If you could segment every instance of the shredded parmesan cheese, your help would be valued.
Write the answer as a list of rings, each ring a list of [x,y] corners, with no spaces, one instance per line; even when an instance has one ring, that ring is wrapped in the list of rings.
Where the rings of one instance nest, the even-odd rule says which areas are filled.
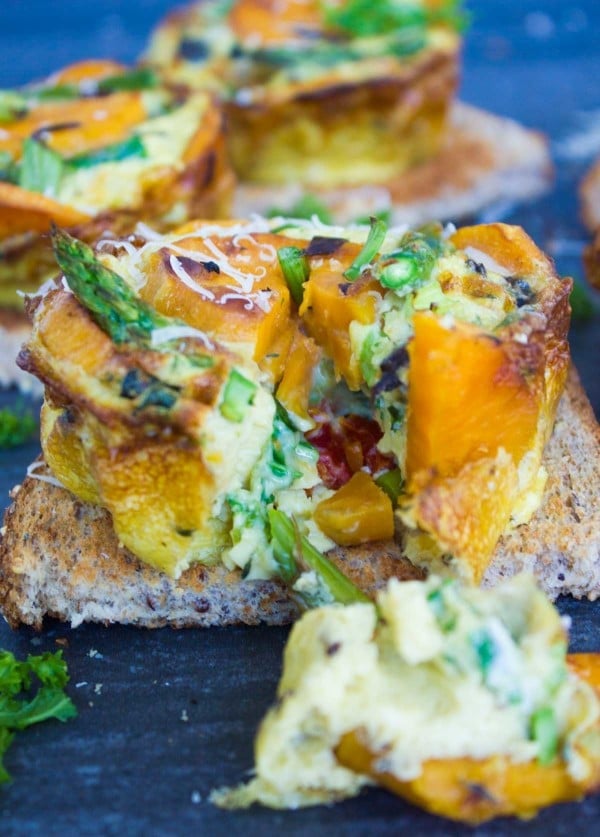
[[[135,256],[139,250],[131,241],[124,239],[111,239],[105,238],[97,242],[96,250],[100,252],[104,250],[113,248],[125,250],[129,256]]]
[[[169,261],[171,267],[176,276],[189,288],[207,299],[211,300],[215,300],[215,294],[207,288],[196,282],[194,280],[187,272],[179,260],[175,255],[171,255]]]
[[[151,345],[154,347],[170,341],[188,337],[200,339],[206,347],[211,350],[215,348],[214,344],[205,333],[190,326],[182,325],[173,325],[155,329],[151,333]]]
[[[60,488],[66,488],[59,480],[52,476],[47,474],[39,474],[35,472],[40,468],[47,466],[44,461],[39,460],[32,463],[28,466],[26,472],[29,477],[45,482]]]

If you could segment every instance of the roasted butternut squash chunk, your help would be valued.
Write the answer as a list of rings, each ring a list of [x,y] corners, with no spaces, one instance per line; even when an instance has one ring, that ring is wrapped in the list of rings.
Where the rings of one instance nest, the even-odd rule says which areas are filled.
[[[282,377],[276,392],[276,397],[289,413],[307,430],[314,426],[314,421],[309,412],[309,401],[312,389],[314,371],[322,356],[321,350],[313,339],[296,330],[290,347]]]
[[[337,543],[347,546],[392,538],[394,531],[394,518],[391,500],[385,492],[377,486],[372,477],[362,471],[357,471],[344,486],[337,490],[334,495],[320,502],[315,509],[314,515],[316,523],[325,534]]]
[[[600,783],[600,766],[583,784],[574,780],[569,774],[565,764],[559,761],[549,765],[542,765],[536,762],[516,763],[501,757],[495,757],[481,762],[467,759],[433,760],[424,764],[421,775],[414,780],[402,781],[390,774],[381,772],[376,765],[381,762],[381,755],[372,754],[361,741],[360,734],[351,733],[343,737],[336,750],[336,756],[341,764],[357,772],[369,775],[379,784],[411,803],[434,814],[475,825],[500,816],[518,816],[525,819],[532,817],[542,808],[562,802],[580,800],[585,793],[596,789]]]
[[[335,252],[336,268],[332,268],[329,259],[311,270],[311,275],[305,287],[304,298],[299,312],[310,333],[333,360],[336,371],[345,381],[351,390],[359,389],[363,380],[358,359],[352,349],[349,329],[352,322],[369,324],[375,321],[376,301],[374,294],[381,288],[377,282],[368,280],[354,284],[347,282],[341,272],[341,266],[348,268],[360,250],[359,246],[348,243]]]

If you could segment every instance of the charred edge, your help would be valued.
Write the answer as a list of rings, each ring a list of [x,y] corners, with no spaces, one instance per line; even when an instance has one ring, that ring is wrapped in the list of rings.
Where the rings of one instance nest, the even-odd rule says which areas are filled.
[[[336,252],[347,242],[347,239],[341,238],[336,238],[320,236],[313,237],[308,246],[304,251],[304,255],[308,257],[315,256],[329,256]]]

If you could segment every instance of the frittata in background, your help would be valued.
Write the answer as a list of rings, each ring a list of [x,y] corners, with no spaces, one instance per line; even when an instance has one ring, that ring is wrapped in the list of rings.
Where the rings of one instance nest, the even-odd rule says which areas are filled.
[[[0,306],[19,309],[22,303],[15,291],[35,291],[52,270],[54,263],[47,235],[52,223],[69,228],[84,240],[93,241],[109,231],[116,235],[128,234],[141,218],[164,230],[195,216],[222,216],[229,208],[233,180],[225,153],[221,112],[206,92],[187,93],[163,85],[156,74],[147,69],[128,69],[111,61],[88,61],[65,68],[43,82],[15,91],[0,91]]]

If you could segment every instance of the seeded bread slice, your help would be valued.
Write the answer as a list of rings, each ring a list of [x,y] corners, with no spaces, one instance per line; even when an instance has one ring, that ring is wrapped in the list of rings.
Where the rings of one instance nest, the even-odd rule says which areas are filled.
[[[549,475],[542,506],[527,525],[519,527],[503,537],[483,581],[483,586],[492,586],[502,579],[523,571],[532,572],[552,600],[562,594],[594,600],[600,595],[600,427],[575,371],[571,370],[566,390],[560,403],[552,436],[546,448],[544,461]]]
[[[78,500],[62,488],[28,476],[21,487],[13,491],[13,505],[7,510],[0,546],[0,608],[11,625],[27,624],[40,628],[46,615],[76,624],[87,621],[127,623],[145,627],[170,625],[174,627],[265,623],[282,624],[292,621],[299,612],[283,585],[274,581],[243,581],[239,572],[228,572],[223,566],[190,568],[177,582],[142,563],[118,543],[107,512]],[[483,583],[488,586],[523,569],[532,571],[551,598],[563,593],[594,599],[600,594],[600,508],[597,501],[600,484],[600,430],[576,375],[573,371],[559,408],[554,434],[546,450],[545,463],[550,475],[543,504],[530,523],[520,527],[502,539]],[[333,557],[350,577],[369,593],[393,576],[403,579],[420,577],[420,572],[403,557],[399,544],[389,542],[334,551]]]
[[[286,624],[297,618],[298,610],[283,584],[275,581],[243,581],[239,571],[229,571],[222,565],[211,567],[197,565],[187,571],[176,581],[141,562],[119,543],[107,512],[97,507],[81,502],[66,490],[28,476],[23,484],[12,492],[13,503],[6,513],[0,549],[0,609],[13,628],[22,623],[41,628],[45,616],[56,617],[75,626],[85,621],[132,624],[145,627],[183,627],[257,623]],[[344,571],[367,591],[373,591],[393,575],[401,579],[423,577],[406,559],[399,558],[397,545],[392,542],[379,544],[375,553],[371,549],[337,550],[335,557]],[[44,476],[49,472],[41,469],[35,472]]]

